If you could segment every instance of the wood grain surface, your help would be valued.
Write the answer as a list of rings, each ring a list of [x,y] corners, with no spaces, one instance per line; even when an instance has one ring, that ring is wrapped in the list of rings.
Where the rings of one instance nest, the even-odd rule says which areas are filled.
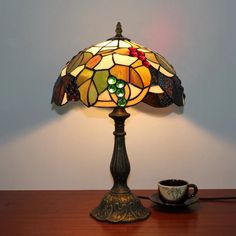
[[[143,235],[147,236],[151,235],[160,236],[181,236],[190,235],[192,236],[203,235],[226,236],[236,236],[236,200],[229,200],[213,202],[213,201],[200,201],[182,211],[168,211],[158,208],[148,200],[142,200],[143,204],[151,210],[152,214],[147,220],[128,224],[115,224],[99,222],[90,217],[89,213],[92,208],[96,207],[106,190],[88,190],[80,190],[76,191],[0,191],[0,236],[87,236],[91,235],[96,236],[113,236],[120,235],[139,236]],[[202,197],[225,196],[236,196],[236,189],[234,190],[200,190],[198,196]],[[133,192],[138,195],[149,196],[155,192],[155,190],[137,190]]]

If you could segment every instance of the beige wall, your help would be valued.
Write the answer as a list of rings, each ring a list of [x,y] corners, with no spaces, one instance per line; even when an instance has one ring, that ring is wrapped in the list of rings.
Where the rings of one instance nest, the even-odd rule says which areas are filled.
[[[110,188],[112,184],[109,168],[113,145],[113,122],[108,116],[110,109],[86,108],[81,105],[72,105],[56,110],[51,108],[50,101],[53,85],[62,66],[79,50],[113,36],[116,22],[121,20],[125,36],[135,41],[161,53],[173,64],[184,85],[188,102],[183,110],[173,106],[166,109],[156,109],[143,104],[127,109],[131,115],[126,124],[126,143],[132,169],[129,179],[129,186],[134,189],[141,188],[155,188],[158,180],[166,178],[183,178],[195,183],[201,188],[236,188],[236,115],[235,96],[236,82],[235,75],[236,59],[235,1],[205,0],[193,1],[150,1],[128,0],[124,1],[104,0],[99,1],[51,0],[46,1],[14,0],[0,1],[0,40],[0,72],[0,189],[99,189]]]

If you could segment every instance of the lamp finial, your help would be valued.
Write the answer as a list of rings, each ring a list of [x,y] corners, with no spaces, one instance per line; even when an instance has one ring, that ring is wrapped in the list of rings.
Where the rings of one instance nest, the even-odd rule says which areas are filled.
[[[116,31],[115,29],[116,35],[115,37],[123,37],[122,34],[122,27],[120,22],[118,22],[116,26]]]

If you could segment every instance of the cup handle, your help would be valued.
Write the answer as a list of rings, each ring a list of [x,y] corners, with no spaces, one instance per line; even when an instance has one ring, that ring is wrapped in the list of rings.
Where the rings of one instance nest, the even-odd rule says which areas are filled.
[[[194,184],[188,184],[188,191],[189,193],[190,189],[193,189],[192,193],[189,194],[189,198],[190,198],[194,197],[197,193],[198,191],[198,187]]]

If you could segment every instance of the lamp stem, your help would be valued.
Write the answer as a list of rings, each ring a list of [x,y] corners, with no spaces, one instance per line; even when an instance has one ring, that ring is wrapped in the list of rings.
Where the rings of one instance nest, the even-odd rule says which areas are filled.
[[[106,221],[116,223],[131,222],[139,220],[144,220],[149,216],[150,212],[144,207],[139,199],[132,193],[127,185],[127,179],[130,172],[130,165],[128,157],[126,150],[125,141],[125,132],[124,128],[125,120],[131,115],[123,108],[116,107],[109,115],[115,122],[115,130],[113,133],[115,137],[114,149],[110,166],[110,170],[114,180],[114,184],[110,192],[106,193],[98,207],[92,210],[91,216],[100,221]]]

